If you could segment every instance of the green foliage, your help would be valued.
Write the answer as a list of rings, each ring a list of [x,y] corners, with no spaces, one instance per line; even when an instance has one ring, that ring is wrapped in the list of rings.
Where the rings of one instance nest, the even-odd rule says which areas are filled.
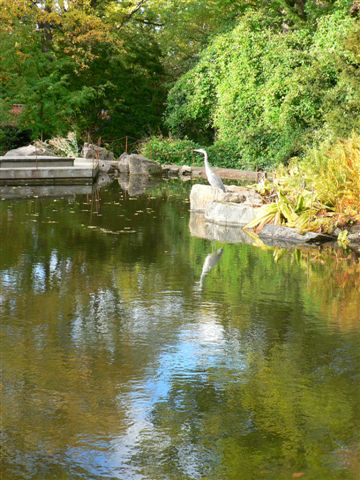
[[[360,222],[360,136],[353,134],[349,139],[339,140],[332,145],[326,144],[321,147],[310,152],[305,159],[299,161],[294,159],[288,167],[279,167],[276,172],[276,176],[273,187],[269,183],[267,192],[262,186],[262,193],[271,198],[276,197],[276,202],[265,205],[262,209],[258,218],[248,224],[246,228],[261,227],[266,223],[282,224],[297,228],[301,231],[320,231],[328,233],[332,233],[336,227],[343,227],[354,222]]]
[[[211,145],[212,158],[221,165],[249,168],[269,168],[304,152],[304,146],[310,146],[327,137],[347,136],[352,128],[360,128],[360,92],[359,61],[360,29],[354,10],[351,17],[349,0],[274,0],[264,8],[263,3],[244,0],[183,0],[179,2],[166,0],[122,1],[111,0],[62,2],[32,2],[0,0],[0,114],[4,124],[15,122],[9,113],[12,103],[23,103],[25,108],[16,121],[18,128],[31,129],[34,137],[49,138],[73,130],[84,139],[101,140],[118,152],[126,135],[134,142],[147,136],[168,133],[181,139],[189,139],[200,145]],[[166,96],[169,89],[165,127],[163,121]]]
[[[169,138],[157,137],[151,137],[140,145],[139,151],[146,157],[155,160],[163,164],[168,164],[175,163],[183,165],[186,164],[194,164],[199,157],[195,154],[193,150],[200,147],[198,145],[190,140],[181,140]]]
[[[170,0],[148,0],[141,3],[141,8],[136,8],[138,2],[134,1],[118,2],[109,9],[112,15],[126,24],[127,28],[132,27],[139,29],[144,26],[153,30],[162,53],[162,63],[169,78],[176,79],[194,65],[198,58],[198,54],[207,44],[210,38],[217,33],[222,32],[234,26],[237,16],[243,12],[248,6],[247,2],[243,0],[184,0],[178,1]]]
[[[163,77],[160,52],[152,30],[144,26],[134,29],[132,25],[119,29],[115,25],[117,18],[112,16],[108,4],[104,13],[105,4],[92,7],[86,2],[71,2],[67,5],[54,2],[32,4],[16,0],[10,3],[0,0],[0,43],[1,47],[0,64],[0,112],[3,118],[8,117],[12,103],[24,103],[23,113],[15,119],[18,126],[31,129],[34,138],[64,135],[71,129],[85,137],[89,135],[96,140],[100,137],[108,143],[126,135],[140,137],[157,129],[160,123],[164,96]]]
[[[219,140],[209,147],[205,147],[207,150],[209,155],[209,159],[212,164],[221,167],[228,168],[245,169],[251,166],[244,163],[239,147],[236,141],[221,141]]]
[[[337,10],[319,19],[315,26],[301,23],[299,27],[285,30],[279,21],[274,21],[258,9],[247,12],[232,31],[216,37],[202,54],[198,63],[193,69],[181,77],[169,93],[166,122],[171,132],[180,137],[186,136],[200,142],[210,139],[236,143],[242,158],[241,163],[256,168],[270,167],[304,152],[304,147],[315,144],[321,139],[350,134],[352,129],[357,127],[360,116],[359,47],[359,26],[356,20],[349,15],[344,5],[340,5]]]
[[[204,148],[208,151],[210,163],[225,168],[245,168],[248,166],[241,162],[241,155],[235,142],[230,142],[219,141],[208,147],[202,145],[187,139],[183,139],[160,137],[149,137],[140,144],[139,150],[145,156],[153,159],[161,163],[171,163],[183,165],[185,164],[189,165],[202,164],[204,158],[193,151],[196,148]]]

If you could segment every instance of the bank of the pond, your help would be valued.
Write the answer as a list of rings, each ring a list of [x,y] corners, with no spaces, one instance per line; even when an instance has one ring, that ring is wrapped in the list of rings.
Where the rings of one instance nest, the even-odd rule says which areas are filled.
[[[273,218],[268,218],[269,222],[263,221],[263,211],[269,207],[264,198],[253,187],[227,186],[225,192],[207,185],[194,184],[190,193],[190,207],[192,214],[190,222],[190,228],[193,234],[203,238],[216,239],[222,241],[241,242],[257,244],[259,239],[266,244],[271,245],[291,246],[295,244],[320,244],[328,242],[340,241],[344,247],[349,246],[360,252],[360,225],[355,223],[343,230],[328,233],[321,230],[313,231],[303,231],[283,222],[277,224],[270,222]],[[261,223],[260,228],[253,228]],[[341,234],[346,241],[342,240]]]
[[[223,168],[214,168],[215,173],[225,181],[244,181],[253,183],[252,189],[227,185],[226,192],[204,185],[194,185],[190,193],[191,211],[204,213],[205,222],[221,226],[250,228],[267,242],[298,243],[319,243],[337,240],[344,246],[359,248],[360,240],[358,201],[356,196],[358,175],[357,166],[359,162],[359,138],[354,134],[349,140],[339,141],[328,150],[318,150],[311,158],[294,163],[288,168],[277,169],[274,173],[274,178],[269,174],[266,179],[263,172],[257,172]],[[104,174],[114,174],[126,190],[133,192],[143,192],[146,187],[146,178],[160,177],[192,180],[207,177],[204,167],[184,165],[163,164],[138,154],[123,154],[116,160],[113,153],[95,145],[85,144],[82,153],[84,157],[75,161],[91,165]],[[31,145],[9,152],[1,159],[0,172],[11,169],[11,175],[28,168],[28,164],[36,165],[34,177],[38,178],[38,163],[51,161],[57,169],[64,170],[59,163],[74,162],[74,159],[56,156],[41,157],[38,153],[46,153],[47,144]],[[54,176],[49,173],[47,177],[50,183],[54,182]],[[325,193],[322,182],[327,186]],[[74,168],[72,163],[67,169]]]

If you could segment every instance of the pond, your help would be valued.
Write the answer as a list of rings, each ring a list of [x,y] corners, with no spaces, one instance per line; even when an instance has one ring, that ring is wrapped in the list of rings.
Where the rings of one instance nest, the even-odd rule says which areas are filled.
[[[353,253],[337,249],[319,248],[286,250],[242,244],[223,244],[193,237],[189,233],[189,185],[176,181],[156,185],[137,197],[130,197],[116,182],[91,195],[19,199],[3,197],[0,206],[0,260],[1,380],[2,480],[28,479],[235,480],[275,480],[298,478],[324,480],[360,479],[360,263]]]

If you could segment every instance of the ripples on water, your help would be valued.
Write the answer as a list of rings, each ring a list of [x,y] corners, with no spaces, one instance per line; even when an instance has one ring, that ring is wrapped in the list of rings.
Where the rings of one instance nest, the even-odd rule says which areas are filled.
[[[94,201],[85,195],[65,198],[44,198],[1,201],[0,293],[2,388],[2,479],[242,479],[360,479],[359,402],[360,398],[359,263],[354,254],[326,249],[283,250],[240,245],[220,244],[189,236],[188,186],[175,183],[156,186],[137,198],[127,196],[115,184],[101,191]]]

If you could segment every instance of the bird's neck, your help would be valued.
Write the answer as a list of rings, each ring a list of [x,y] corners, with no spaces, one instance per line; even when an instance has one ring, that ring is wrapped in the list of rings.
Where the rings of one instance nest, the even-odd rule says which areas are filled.
[[[208,157],[207,153],[205,151],[204,154],[204,162],[206,167],[209,168]]]

